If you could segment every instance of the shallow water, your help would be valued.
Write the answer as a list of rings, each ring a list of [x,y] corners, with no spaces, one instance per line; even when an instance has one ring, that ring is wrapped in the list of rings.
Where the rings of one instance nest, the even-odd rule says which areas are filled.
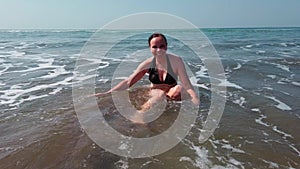
[[[204,29],[203,32],[209,37],[220,56],[225,70],[227,80],[219,84],[227,86],[227,97],[225,109],[219,125],[213,135],[204,143],[199,143],[199,136],[201,132],[201,123],[206,118],[210,103],[210,84],[206,69],[202,63],[179,42],[171,38],[169,50],[181,56],[187,65],[196,76],[192,81],[198,88],[201,98],[199,116],[194,126],[188,136],[172,149],[162,154],[153,157],[136,159],[120,157],[106,151],[93,142],[82,129],[73,106],[72,93],[72,84],[80,83],[73,79],[74,66],[81,49],[95,30],[0,30],[0,37],[0,168],[142,168],[282,168],[300,168],[300,136],[299,132],[300,112],[300,99],[299,95],[300,79],[300,28],[245,28],[243,29]],[[168,128],[178,115],[172,111],[176,105],[172,104],[166,112],[156,121],[147,125],[136,125],[125,120],[114,108],[111,98],[108,96],[97,100],[100,108],[105,111],[105,119],[120,132],[137,137],[148,137],[158,134]],[[112,73],[121,61],[128,59],[131,52],[147,47],[146,40],[147,36],[142,34],[120,43],[112,49],[105,59],[93,61],[98,64],[96,82],[96,91],[104,91],[110,87]],[[130,101],[139,103],[142,99],[137,97],[143,90],[133,90]],[[148,83],[146,77],[137,85],[144,85]],[[86,77],[82,77],[80,82],[84,82]],[[127,48],[133,44],[136,48]],[[117,31],[114,35],[119,36]]]

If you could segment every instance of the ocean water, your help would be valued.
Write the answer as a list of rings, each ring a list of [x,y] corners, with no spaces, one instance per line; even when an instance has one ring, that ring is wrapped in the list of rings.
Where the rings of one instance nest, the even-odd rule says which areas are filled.
[[[149,168],[161,169],[170,168],[280,168],[300,168],[300,62],[300,28],[227,28],[225,29],[201,29],[211,42],[220,56],[227,80],[223,83],[227,88],[225,109],[218,127],[210,138],[204,143],[199,143],[199,133],[201,129],[201,123],[210,106],[210,83],[206,69],[202,62],[179,41],[170,37],[169,42],[169,51],[182,57],[186,64],[196,76],[192,79],[193,84],[199,91],[201,102],[198,119],[189,134],[176,146],[167,152],[153,157],[133,159],[118,156],[106,151],[93,142],[81,128],[74,109],[72,97],[72,85],[85,82],[86,78],[74,79],[74,70],[76,62],[84,45],[95,32],[95,30],[0,30],[0,169],[25,168],[101,168],[108,169],[120,168],[124,169]],[[104,91],[111,87],[113,72],[122,61],[135,62],[140,61],[129,59],[132,52],[147,48],[147,39],[150,34],[141,34],[124,40],[114,46],[104,58],[93,61],[98,64],[96,82],[96,91]],[[134,135],[138,137],[145,137],[162,132],[167,129],[176,117],[176,113],[167,112],[155,123],[149,126],[132,125],[124,121],[115,110],[110,96],[98,99],[99,107],[104,110],[106,119],[109,123],[121,132]],[[143,89],[135,88],[130,94],[130,98],[138,105],[143,93]],[[115,31],[113,37],[121,36],[122,32]],[[141,81],[141,85],[148,84],[146,78]]]

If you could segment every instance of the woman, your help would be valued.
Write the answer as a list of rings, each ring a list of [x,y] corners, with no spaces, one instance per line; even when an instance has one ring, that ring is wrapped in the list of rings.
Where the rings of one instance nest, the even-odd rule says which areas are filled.
[[[127,89],[133,85],[143,77],[147,72],[149,75],[149,79],[151,83],[151,89],[149,94],[150,98],[146,103],[141,106],[142,109],[141,112],[145,112],[145,110],[149,109],[152,105],[163,99],[180,100],[183,96],[187,94],[195,105],[199,105],[199,100],[193,88],[189,79],[183,62],[181,58],[177,56],[166,53],[167,49],[167,39],[163,34],[159,33],[154,33],[149,37],[148,42],[149,47],[153,56],[147,59],[140,64],[132,75],[128,79],[124,80],[114,87],[105,93],[99,93],[94,96],[101,96],[115,91]],[[181,80],[182,86],[177,84],[177,76]]]

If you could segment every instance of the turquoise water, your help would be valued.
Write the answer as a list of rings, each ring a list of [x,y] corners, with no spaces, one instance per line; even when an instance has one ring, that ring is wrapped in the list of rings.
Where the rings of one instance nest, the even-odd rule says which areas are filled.
[[[206,69],[199,58],[178,40],[168,36],[169,44],[169,51],[182,57],[185,63],[196,76],[192,81],[199,91],[202,102],[200,106],[199,116],[194,127],[186,138],[174,148],[163,154],[149,158],[133,159],[121,157],[110,153],[95,144],[82,130],[73,107],[72,94],[72,84],[77,83],[73,77],[75,63],[83,46],[96,30],[0,30],[0,153],[0,168],[156,168],[288,168],[300,168],[300,136],[299,132],[300,112],[300,28],[227,28],[225,29],[201,29],[210,40],[219,54],[226,74],[227,97],[225,109],[218,128],[206,143],[199,143],[198,139],[202,121],[208,111],[210,103],[210,84]],[[113,47],[103,60],[96,61],[99,65],[96,80],[97,91],[107,90],[110,86],[113,72],[121,62],[129,58],[131,53],[147,48],[147,39],[149,34],[145,33],[125,39]],[[138,126],[125,122],[116,111],[112,104],[111,99],[108,95],[105,99],[98,99],[99,107],[106,108],[106,120],[113,126],[121,132],[142,137],[157,134],[168,128],[177,116],[170,109],[156,122],[148,126]],[[138,104],[139,92],[134,91],[130,98]],[[142,85],[148,84],[148,79],[141,80]],[[115,31],[114,36],[118,37],[122,33]]]

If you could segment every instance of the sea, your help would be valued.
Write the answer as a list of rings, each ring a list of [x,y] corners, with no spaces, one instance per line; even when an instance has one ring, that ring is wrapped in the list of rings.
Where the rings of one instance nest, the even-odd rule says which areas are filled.
[[[175,146],[166,152],[149,157],[137,158],[123,157],[106,150],[91,139],[79,121],[74,105],[72,90],[75,84],[84,83],[88,77],[79,79],[74,76],[77,61],[84,46],[98,30],[88,29],[44,29],[40,30],[22,29],[18,30],[6,29],[0,29],[0,169],[7,169],[72,169],[78,168],[99,169],[216,169],[231,168],[243,169],[254,168],[293,169],[300,168],[300,27],[259,27],[257,28],[203,28],[199,29],[209,40],[218,54],[224,70],[226,80],[223,84],[226,88],[226,101],[223,113],[217,127],[209,138],[204,142],[199,141],[201,128],[211,104],[211,85],[207,70],[200,57],[196,57],[179,40],[167,36],[169,45],[167,50],[181,57],[194,76],[191,80],[199,95],[201,102],[196,120],[188,134]],[[135,62],[140,60],[132,60],[131,53],[148,48],[148,42],[149,32],[122,40],[110,49],[105,58],[93,59],[100,66],[96,67],[95,92],[107,91],[111,86],[113,75],[119,64],[125,60]],[[123,118],[114,107],[112,97],[108,95],[96,99],[100,109],[108,123],[121,132],[133,137],[150,137],[166,130],[175,121],[177,114],[172,112],[172,106],[157,122],[150,125],[131,124]],[[130,91],[130,99],[138,105],[146,92],[136,87]],[[113,31],[113,37],[119,37],[123,36],[123,31]],[[146,76],[137,86],[147,85],[148,81]],[[100,43],[111,43],[108,36]],[[185,34],[184,30],[178,30],[178,34]],[[151,57],[150,51],[144,55]],[[168,29],[161,33],[168,34]],[[100,52],[102,44],[98,44]]]

